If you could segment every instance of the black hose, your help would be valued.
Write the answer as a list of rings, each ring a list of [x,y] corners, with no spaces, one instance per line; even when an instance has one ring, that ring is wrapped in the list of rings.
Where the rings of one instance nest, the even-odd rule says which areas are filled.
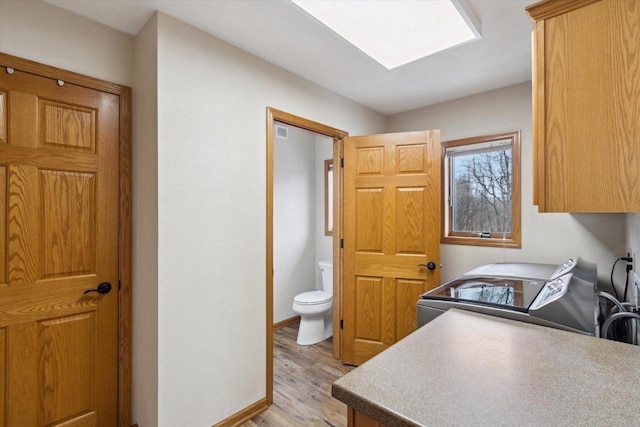
[[[623,318],[631,318],[640,319],[640,314],[631,312],[620,312],[612,315],[607,318],[602,327],[603,333],[604,338],[608,338],[609,330],[614,321]],[[633,337],[632,341],[635,342],[635,337]]]
[[[611,287],[612,286],[616,299],[619,299],[619,297],[616,289],[615,286],[613,278],[615,267],[618,261],[619,261],[623,258],[619,258],[614,261],[611,271],[610,276]]]

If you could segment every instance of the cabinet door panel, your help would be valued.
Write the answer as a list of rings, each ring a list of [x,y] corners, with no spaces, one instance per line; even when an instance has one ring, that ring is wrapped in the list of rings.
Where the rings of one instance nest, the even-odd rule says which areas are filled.
[[[623,212],[640,210],[640,56],[639,48],[640,32],[640,2],[633,0],[604,0],[596,2],[590,0],[569,12],[562,9],[567,3],[557,2],[559,14],[546,13],[536,29],[535,40],[534,130],[536,173],[535,199],[541,211],[558,212]],[[550,10],[554,2],[547,2]]]

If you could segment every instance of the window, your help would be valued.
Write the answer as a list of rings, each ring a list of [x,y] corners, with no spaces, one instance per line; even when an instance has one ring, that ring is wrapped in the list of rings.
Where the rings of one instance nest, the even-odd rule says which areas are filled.
[[[444,200],[444,233],[442,243],[464,244],[480,246],[520,247],[520,131],[508,133],[443,142]]]

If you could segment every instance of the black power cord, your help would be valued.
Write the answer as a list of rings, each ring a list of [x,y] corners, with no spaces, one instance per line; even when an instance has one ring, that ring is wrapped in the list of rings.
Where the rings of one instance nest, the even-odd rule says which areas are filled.
[[[632,257],[618,257],[614,262],[611,270],[610,279],[611,285],[613,289],[615,295],[618,300],[620,299],[615,286],[613,278],[615,267],[619,260],[620,261],[624,261],[628,263],[634,262]],[[624,293],[625,298],[623,301],[623,303],[626,299],[626,295],[628,283],[628,279],[625,285],[625,295]],[[627,275],[630,270],[629,266],[627,266]]]
[[[629,262],[626,266],[626,279],[624,291],[623,300],[625,303],[627,300],[627,293],[629,282],[629,275],[633,268],[633,265],[630,263]]]
[[[629,279],[629,273],[632,269],[633,258],[629,256],[616,259],[612,266],[610,278],[612,287],[616,297],[619,301],[619,298],[613,278],[615,267],[618,261],[624,261],[627,263],[626,268],[626,273],[627,273],[622,302],[626,302]],[[623,321],[621,322],[616,322],[615,328],[611,328],[614,336],[615,341],[629,342],[630,334],[629,321]]]

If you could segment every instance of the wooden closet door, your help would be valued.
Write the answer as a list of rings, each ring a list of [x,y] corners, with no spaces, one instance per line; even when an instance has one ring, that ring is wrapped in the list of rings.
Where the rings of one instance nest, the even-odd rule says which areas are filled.
[[[44,426],[117,426],[118,336],[118,184],[119,100],[118,96],[18,71],[11,74],[1,67],[0,72],[0,235],[5,243],[0,246],[0,401],[0,426],[15,427]],[[97,288],[100,283],[110,283],[113,289],[109,293],[85,292]]]

